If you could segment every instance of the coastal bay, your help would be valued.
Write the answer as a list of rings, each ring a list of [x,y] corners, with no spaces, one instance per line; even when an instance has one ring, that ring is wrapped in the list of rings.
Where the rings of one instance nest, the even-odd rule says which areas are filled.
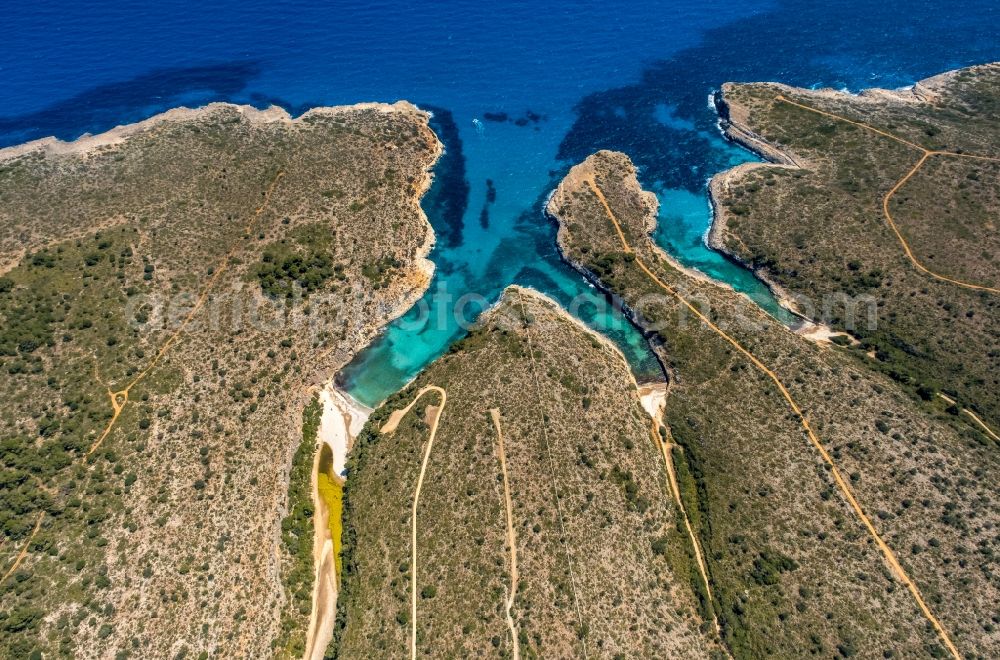
[[[1000,54],[997,8],[988,0],[818,4],[800,0],[605,3],[457,2],[429,7],[391,2],[296,4],[225,0],[208,8],[174,0],[129,5],[52,1],[8,10],[0,59],[0,509],[0,657],[310,658],[346,651],[372,657],[431,655],[706,657],[997,655],[993,545],[997,431],[995,163],[996,115],[995,64]],[[838,310],[846,295],[878,327],[858,332]]]

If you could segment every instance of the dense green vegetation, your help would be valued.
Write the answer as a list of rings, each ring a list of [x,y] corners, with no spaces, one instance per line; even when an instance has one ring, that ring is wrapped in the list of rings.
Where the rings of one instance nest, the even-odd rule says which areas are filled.
[[[366,263],[362,268],[362,275],[369,280],[372,286],[376,289],[384,287],[388,282],[390,276],[394,269],[398,268],[401,264],[393,257],[386,257],[377,261]]]
[[[304,410],[302,418],[302,439],[294,455],[289,480],[288,503],[288,513],[281,521],[282,541],[288,556],[288,566],[283,570],[282,577],[289,604],[282,613],[281,634],[273,643],[276,658],[300,658],[305,650],[305,643],[303,619],[307,621],[311,611],[314,570],[312,549],[314,532],[311,475],[322,408],[318,395],[314,396]]]
[[[289,254],[280,257],[270,252],[265,252],[262,258],[263,263],[257,268],[257,275],[260,281],[262,290],[268,295],[275,297],[293,297],[293,285],[299,285],[306,293],[318,289],[334,272],[331,260],[327,255],[309,252],[305,255]]]
[[[255,272],[264,293],[275,298],[292,298],[298,289],[304,296],[319,289],[331,278],[345,280],[345,273],[343,264],[334,264],[331,252],[335,234],[323,225],[310,225],[290,233],[289,237],[271,244],[265,248]]]

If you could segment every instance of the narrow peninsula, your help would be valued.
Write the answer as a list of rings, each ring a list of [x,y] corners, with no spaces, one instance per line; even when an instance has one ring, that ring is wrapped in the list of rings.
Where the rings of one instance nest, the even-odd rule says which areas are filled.
[[[549,202],[549,211],[559,222],[558,242],[565,258],[599,286],[622,299],[634,320],[650,334],[671,380],[664,419],[676,448],[677,470],[691,476],[684,503],[707,563],[713,607],[728,651],[736,658],[857,652],[858,648],[912,655],[994,654],[998,646],[988,618],[998,589],[990,556],[970,554],[973,547],[991,544],[991,525],[970,525],[966,521],[991,519],[992,485],[1000,474],[1000,464],[993,443],[975,443],[976,429],[943,413],[835,344],[816,344],[791,331],[733,290],[687,276],[671,264],[649,238],[656,220],[657,198],[640,188],[633,165],[623,153],[599,152],[572,169]]]

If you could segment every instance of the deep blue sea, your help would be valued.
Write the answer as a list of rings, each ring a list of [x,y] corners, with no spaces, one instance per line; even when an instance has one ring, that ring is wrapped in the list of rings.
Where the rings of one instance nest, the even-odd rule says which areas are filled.
[[[480,294],[489,305],[510,282],[533,286],[557,298],[587,323],[609,335],[622,348],[640,379],[659,372],[640,335],[557,256],[552,225],[542,216],[542,204],[567,168],[599,148],[623,149],[639,165],[641,182],[660,196],[658,242],[679,260],[743,291],[784,322],[790,319],[753,275],[705,247],[703,237],[710,221],[705,188],[711,174],[754,157],[721,139],[707,97],[724,80],[778,80],[796,85],[859,89],[870,86],[898,87],[943,70],[1000,58],[1000,12],[995,2],[855,1],[822,3],[800,0],[573,2],[493,1],[300,3],[252,0],[216,2],[79,2],[42,0],[4,7],[0,33],[0,147],[50,135],[68,139],[142,119],[170,107],[224,100],[263,106],[278,104],[297,114],[311,106],[406,99],[435,112],[434,125],[448,147],[424,206],[437,234],[435,281],[425,300],[431,307],[447,295]],[[414,311],[399,320],[339,375],[350,394],[372,405],[402,386],[464,332],[449,311],[444,325],[433,308],[429,315]]]

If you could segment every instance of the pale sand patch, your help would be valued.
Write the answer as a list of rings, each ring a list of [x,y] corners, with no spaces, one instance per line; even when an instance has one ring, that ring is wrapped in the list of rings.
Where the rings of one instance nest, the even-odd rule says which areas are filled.
[[[799,326],[795,331],[799,336],[806,339],[822,345],[832,344],[831,339],[835,337],[848,337],[852,346],[861,343],[846,332],[836,331],[825,325],[811,322],[806,322]]]
[[[331,381],[319,394],[323,409],[318,436],[319,440],[330,447],[333,455],[333,468],[336,475],[343,477],[347,455],[353,445],[354,439],[359,435],[372,411],[335,387]]]
[[[313,523],[314,527],[313,557],[314,563],[314,582],[312,604],[303,660],[321,660],[332,637],[338,592],[335,560],[333,556],[333,543],[329,528],[329,511],[325,502],[318,492],[318,469],[321,452],[318,448],[315,453],[311,478],[311,496],[315,512]]]
[[[315,572],[312,604],[304,660],[321,660],[332,637],[338,591],[335,558],[333,554],[333,540],[330,535],[329,522],[330,513],[324,500],[319,496],[317,480],[322,443],[328,445],[333,455],[333,467],[335,474],[343,479],[347,454],[362,429],[372,411],[335,387],[331,380],[320,393],[323,411],[317,436],[319,442],[314,457],[311,479],[312,501],[315,509],[313,555]]]
[[[438,406],[428,405],[425,410],[424,421],[428,427],[432,425],[438,414]]]
[[[668,385],[665,383],[653,383],[641,385],[638,390],[640,401],[643,408],[650,416],[655,421],[659,421],[660,417],[664,408],[668,392]]]

